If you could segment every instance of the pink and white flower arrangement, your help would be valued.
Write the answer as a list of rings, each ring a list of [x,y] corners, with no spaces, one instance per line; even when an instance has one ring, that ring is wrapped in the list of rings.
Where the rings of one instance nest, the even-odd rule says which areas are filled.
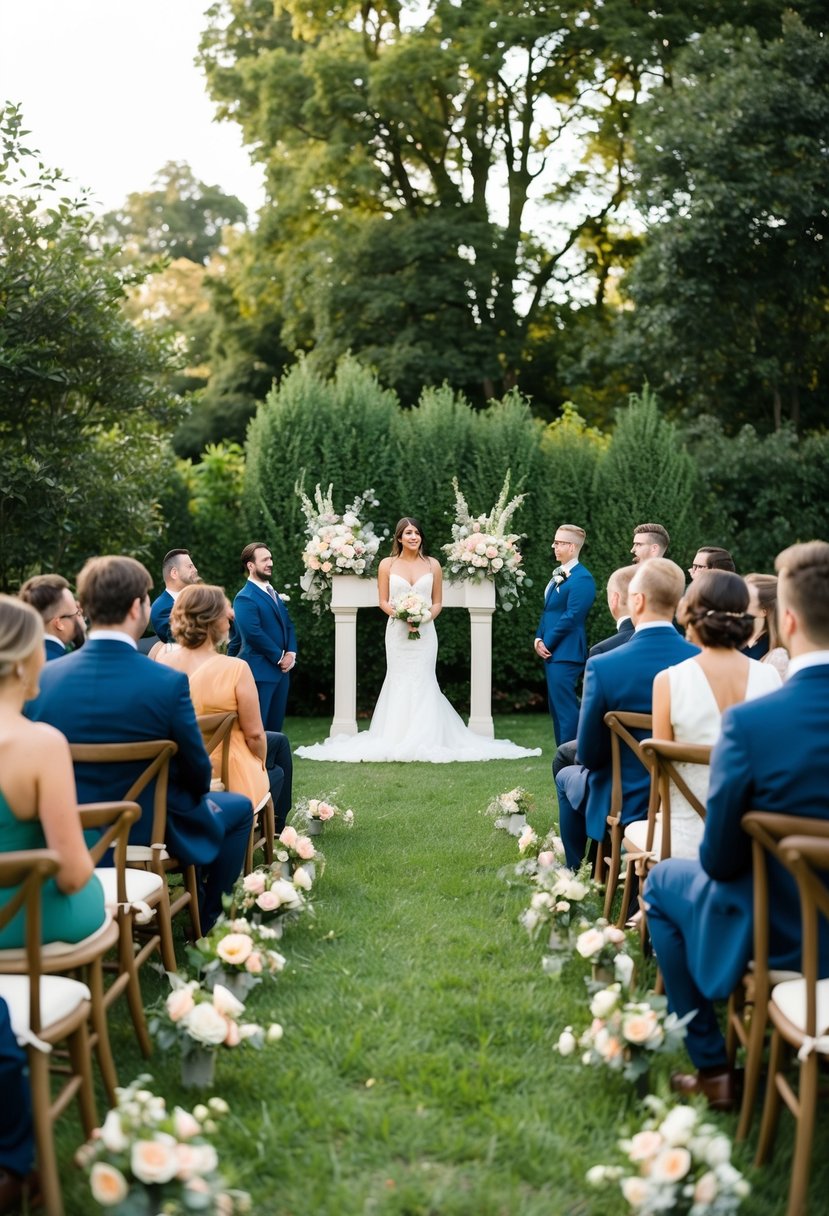
[[[260,1049],[265,1040],[265,1032],[259,1024],[242,1022],[245,1005],[221,984],[216,983],[211,992],[201,985],[198,980],[186,980],[176,973],[166,972],[172,989],[167,997],[159,1001],[151,1012],[149,1029],[163,1051],[178,1045],[184,1057],[195,1051],[212,1051],[222,1047],[232,1048],[244,1043]]]
[[[496,796],[488,804],[483,812],[493,818],[495,826],[520,837],[526,830],[526,815],[534,810],[534,798],[524,787],[515,787]],[[526,837],[525,848],[532,838]]]
[[[750,1192],[750,1184],[731,1163],[731,1141],[716,1126],[705,1121],[703,1112],[686,1105],[667,1106],[662,1100],[651,1095],[643,1101],[651,1113],[639,1131],[618,1143],[623,1165],[596,1165],[587,1172],[587,1182],[603,1189],[610,1183],[618,1183],[627,1204],[641,1216],[655,1216],[659,1213],[671,1212],[683,1216],[726,1216],[737,1211]]]
[[[443,546],[449,575],[455,581],[494,579],[503,610],[509,610],[520,601],[520,588],[532,585],[524,570],[518,544],[522,536],[507,532],[507,527],[513,515],[527,497],[524,493],[509,499],[510,472],[508,471],[497,502],[489,514],[473,517],[454,477],[452,482],[455,495],[455,521],[452,527],[452,542]]]
[[[655,1053],[679,1050],[685,1035],[685,1028],[693,1013],[681,1019],[667,1011],[667,999],[651,993],[639,1000],[624,1000],[621,984],[617,982],[594,993],[590,1002],[591,1023],[578,1038],[582,1064],[590,1066],[603,1066],[623,1073],[626,1079],[633,1080],[647,1072]],[[572,1027],[565,1029],[564,1052],[560,1038],[558,1048],[562,1054],[570,1054]]]
[[[380,543],[371,523],[362,519],[367,506],[379,506],[373,490],[366,490],[349,504],[341,514],[334,509],[331,484],[325,494],[317,483],[313,502],[304,491],[301,477],[295,486],[306,521],[307,540],[302,555],[305,570],[301,578],[302,598],[313,603],[316,612],[321,611],[322,601],[330,600],[332,577],[343,574],[366,576],[370,574]]]
[[[634,934],[635,930],[623,931],[603,918],[598,918],[592,926],[585,923],[575,940],[575,950],[580,957],[590,962],[594,969],[609,970],[625,986],[629,986],[632,977],[634,966],[633,960],[625,949],[629,936]]]
[[[275,858],[274,869],[278,863],[283,877],[287,877],[303,890],[309,890],[315,878],[321,874],[325,863],[324,855],[315,847],[312,837],[299,832],[293,825],[286,825],[275,842]],[[297,874],[301,869],[303,873],[297,882]]]
[[[308,825],[315,822],[323,824],[337,818],[347,827],[351,828],[354,824],[354,812],[350,809],[343,810],[334,800],[334,795],[329,795],[323,798],[301,798],[296,803],[292,818],[293,824],[298,832],[302,832],[307,829]]]
[[[244,918],[229,919],[223,915],[218,919],[208,935],[200,939],[187,951],[190,962],[199,971],[208,987],[212,987],[219,983],[231,988],[235,995],[243,999],[252,988],[263,979],[272,978],[281,973],[286,964],[286,958],[274,947],[278,934],[262,925],[256,925]]]
[[[394,619],[402,621],[414,628],[409,628],[407,636],[409,640],[420,640],[419,626],[431,620],[430,604],[425,598],[412,591],[402,593],[391,600],[391,605],[394,610]]]
[[[230,896],[225,898],[225,906],[232,924],[240,918],[248,920],[260,937],[265,926],[270,926],[276,937],[281,937],[283,924],[287,921],[294,920],[309,907],[303,889],[294,881],[283,877],[281,864],[259,866],[249,874],[238,879]]]
[[[249,1194],[227,1189],[218,1173],[219,1157],[213,1142],[221,1118],[228,1113],[228,1105],[218,1097],[190,1113],[179,1106],[168,1112],[164,1099],[150,1092],[151,1078],[144,1074],[127,1087],[118,1089],[115,1107],[109,1111],[103,1124],[77,1153],[77,1161],[89,1174],[90,1190],[95,1203],[119,1216],[140,1212],[173,1212],[198,1211],[224,1216],[250,1211]]]

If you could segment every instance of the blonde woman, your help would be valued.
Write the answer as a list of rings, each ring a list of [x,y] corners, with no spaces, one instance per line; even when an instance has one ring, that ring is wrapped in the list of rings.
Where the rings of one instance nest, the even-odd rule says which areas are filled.
[[[745,581],[749,589],[749,612],[755,620],[754,630],[745,648],[746,654],[776,668],[783,679],[785,679],[789,663],[789,656],[779,637],[776,615],[777,597],[777,576],[768,574],[752,573],[745,576]]]

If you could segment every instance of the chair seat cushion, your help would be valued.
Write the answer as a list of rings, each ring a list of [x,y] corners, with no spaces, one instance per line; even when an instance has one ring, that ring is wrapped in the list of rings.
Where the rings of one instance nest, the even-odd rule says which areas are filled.
[[[127,845],[126,856],[127,864],[142,862],[151,862],[157,853],[160,860],[165,860],[169,859],[169,853],[166,848],[155,850],[151,846],[137,845]]]
[[[639,853],[646,853],[646,848],[648,825],[647,819],[633,821],[624,827],[624,840],[633,844]],[[661,827],[658,823],[655,829],[653,847],[651,852],[658,857],[661,851]]]
[[[786,981],[795,980],[802,978],[800,972],[790,970],[776,969],[769,969],[769,983],[773,987]],[[751,960],[748,965],[748,969],[749,973],[753,974],[755,970],[755,962]]]
[[[44,960],[53,959],[65,954],[94,947],[97,940],[107,935],[113,920],[111,913],[107,911],[104,920],[99,928],[93,933],[77,942],[72,943],[60,941],[55,941],[41,946],[41,955]],[[0,950],[0,972],[2,972],[4,962],[14,963],[26,960],[27,953],[25,948],[11,948]]]
[[[805,1034],[806,1016],[806,981],[802,977],[777,984],[772,991],[771,999],[783,1015],[795,1026]],[[829,978],[818,981],[816,997],[816,1036],[823,1036],[829,1029]]]
[[[49,1027],[72,1015],[82,1003],[91,999],[90,991],[86,985],[78,981],[63,976],[42,976],[40,980],[41,1034],[48,1034]],[[27,975],[0,975],[0,995],[7,1003],[13,1033],[21,1044],[30,1040],[31,1032],[29,1003],[30,993],[30,981]]]
[[[163,881],[160,876],[150,871],[127,868],[125,873],[127,901],[131,904],[142,902],[146,903],[158,895],[162,889]],[[113,868],[100,868],[95,871],[103,888],[105,904],[108,909],[113,909],[117,903],[117,871]]]

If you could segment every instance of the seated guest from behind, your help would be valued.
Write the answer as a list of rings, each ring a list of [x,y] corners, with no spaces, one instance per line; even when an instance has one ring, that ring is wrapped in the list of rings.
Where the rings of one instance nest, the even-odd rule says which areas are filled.
[[[773,575],[753,573],[745,576],[750,596],[749,611],[755,621],[755,628],[742,652],[749,657],[771,665],[785,678],[789,663],[789,654],[780,642],[776,616],[777,604],[777,577]]]
[[[0,853],[49,848],[59,855],[59,870],[44,886],[42,902],[42,941],[78,942],[97,930],[105,919],[104,897],[80,826],[71,757],[65,737],[49,725],[27,721],[22,714],[23,703],[37,695],[39,678],[44,662],[41,616],[30,606],[12,597],[0,596]],[[0,932],[0,948],[22,947],[25,943],[25,925],[22,911]],[[15,891],[8,888],[0,890],[0,902],[6,904]]]
[[[47,661],[59,658],[83,643],[85,636],[85,626],[82,614],[69,587],[67,580],[58,574],[41,574],[28,579],[20,588],[19,597],[22,601],[31,605],[41,616],[44,628],[45,655]]]
[[[161,653],[156,661],[185,674],[189,681],[191,698],[197,714],[234,713],[239,716],[231,731],[229,758],[229,790],[247,795],[256,809],[269,795],[273,798],[278,828],[283,827],[290,807],[291,750],[285,735],[279,732],[264,732],[257,689],[248,664],[244,660],[218,653],[216,648],[227,641],[233,610],[221,587],[199,585],[185,588],[177,597],[170,619],[171,634],[179,648]],[[214,779],[221,776],[221,748],[212,755]]]
[[[151,578],[143,565],[131,558],[113,555],[90,558],[77,578],[78,597],[91,625],[88,641],[81,650],[43,668],[40,695],[26,707],[29,718],[55,725],[72,743],[93,744],[170,740],[178,745],[170,764],[167,798],[166,846],[173,858],[199,867],[202,886],[201,925],[206,932],[222,910],[222,894],[230,891],[240,873],[252,824],[252,809],[249,799],[229,792],[210,794],[212,770],[196,720],[186,677],[149,660],[136,649],[149,619]],[[141,760],[106,764],[76,763],[75,776],[81,801],[119,800],[146,766]],[[130,842],[137,845],[152,845],[154,784],[139,795],[143,815],[130,831]]]
[[[781,681],[776,670],[746,657],[738,648],[746,641],[754,619],[748,614],[749,592],[744,580],[736,574],[713,570],[699,573],[678,606],[677,617],[686,632],[686,639],[701,648],[699,654],[659,673],[653,683],[653,738],[712,746],[720,736],[722,713],[730,707],[780,689]],[[677,857],[697,857],[705,823],[679,790],[671,786],[671,855]],[[680,762],[676,767],[693,793],[706,805],[709,773],[708,766]]]

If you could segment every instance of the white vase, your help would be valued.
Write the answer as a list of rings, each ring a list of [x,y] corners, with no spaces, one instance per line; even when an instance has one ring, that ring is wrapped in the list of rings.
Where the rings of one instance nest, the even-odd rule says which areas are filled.
[[[197,1047],[181,1057],[181,1083],[184,1088],[212,1088],[214,1083],[216,1058],[216,1052]]]

